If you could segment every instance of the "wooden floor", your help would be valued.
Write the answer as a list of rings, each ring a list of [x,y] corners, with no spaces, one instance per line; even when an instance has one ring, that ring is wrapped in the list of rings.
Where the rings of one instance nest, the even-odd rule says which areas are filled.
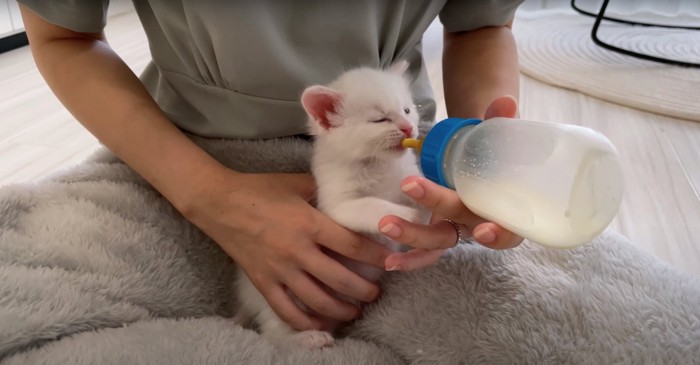
[[[608,136],[620,151],[626,182],[626,192],[621,209],[612,227],[631,239],[634,244],[685,272],[700,276],[700,147],[700,124],[648,113],[612,104],[574,92],[550,86],[522,76],[521,93],[521,116],[526,119],[566,122],[595,128]],[[57,169],[66,168],[81,161],[97,147],[97,141],[76,122],[55,99],[36,70],[27,47],[0,55],[0,184],[34,181]],[[144,34],[135,15],[129,13],[110,18],[107,31],[109,41],[135,72],[139,73],[146,65],[149,53]],[[425,53],[437,96],[441,97],[439,28],[433,26],[426,35]],[[439,109],[440,116],[444,116],[444,106]]]

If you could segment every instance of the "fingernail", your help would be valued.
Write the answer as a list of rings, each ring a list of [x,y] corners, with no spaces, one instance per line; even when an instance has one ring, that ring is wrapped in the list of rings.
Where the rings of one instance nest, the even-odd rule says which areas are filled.
[[[411,182],[406,184],[402,186],[401,185],[401,190],[411,197],[416,198],[420,198],[424,196],[425,192],[423,188],[417,183],[417,182],[413,181]]]
[[[401,270],[401,269],[400,265],[394,265],[390,267],[388,267],[387,266],[386,271],[396,271]]]
[[[493,231],[487,228],[483,228],[474,231],[474,238],[481,243],[488,244],[492,243],[495,241],[496,237]]]
[[[395,238],[400,236],[402,232],[400,228],[396,225],[392,223],[389,223],[380,228],[380,231],[386,235],[390,237]]]

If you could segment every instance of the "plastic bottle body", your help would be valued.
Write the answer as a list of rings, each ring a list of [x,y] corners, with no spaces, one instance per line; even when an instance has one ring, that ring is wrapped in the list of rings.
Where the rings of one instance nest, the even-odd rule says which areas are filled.
[[[441,166],[447,185],[455,189],[466,206],[475,213],[534,242],[547,246],[565,248],[578,246],[592,240],[608,226],[616,214],[622,197],[623,181],[616,151],[610,142],[601,134],[580,126],[526,121],[503,118],[494,118],[476,125],[463,127],[452,136],[445,151]]]

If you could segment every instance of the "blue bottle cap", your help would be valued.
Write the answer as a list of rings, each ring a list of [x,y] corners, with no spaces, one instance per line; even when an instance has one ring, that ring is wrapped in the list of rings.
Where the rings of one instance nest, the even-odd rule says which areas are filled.
[[[482,120],[476,119],[448,118],[437,123],[429,132],[424,139],[421,147],[420,158],[421,169],[425,177],[436,183],[449,188],[454,188],[449,186],[445,178],[443,168],[443,159],[447,148],[454,135],[460,130],[466,126],[480,124]]]

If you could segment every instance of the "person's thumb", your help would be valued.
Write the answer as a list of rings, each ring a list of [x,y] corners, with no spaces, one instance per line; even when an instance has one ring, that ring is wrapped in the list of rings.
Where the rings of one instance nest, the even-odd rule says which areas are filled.
[[[484,119],[488,119],[498,117],[515,118],[518,114],[518,104],[516,99],[513,96],[508,95],[497,98],[493,101],[489,106],[485,112]]]

